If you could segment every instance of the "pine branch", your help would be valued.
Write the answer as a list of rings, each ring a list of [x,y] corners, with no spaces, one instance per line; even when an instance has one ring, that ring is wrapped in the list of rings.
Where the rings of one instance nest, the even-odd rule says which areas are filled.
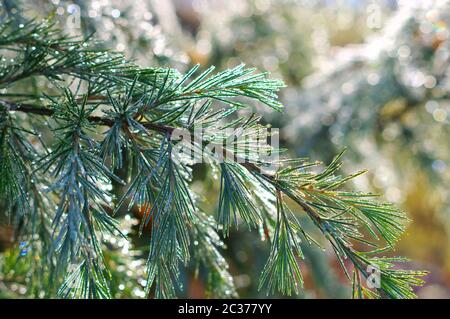
[[[346,210],[349,203],[357,211],[367,214],[366,218],[375,224],[376,228],[380,231],[382,236],[392,245],[396,238],[396,233],[402,232],[401,219],[405,219],[395,208],[387,206],[386,217],[379,215],[383,211],[384,207],[365,200],[366,194],[355,194],[346,192],[342,192],[340,196],[331,197],[334,204],[341,206],[341,210]],[[326,235],[329,235],[330,221],[325,219],[316,212],[312,205],[323,210],[325,206],[318,206],[315,202],[310,203],[298,197],[289,189],[284,188],[276,176],[269,175],[262,172],[261,168],[250,162],[244,162],[240,164],[250,172],[267,181],[276,188],[278,192],[282,191],[293,200],[301,207]],[[327,169],[316,177],[325,186],[312,187],[309,181],[304,189],[310,195],[322,197],[328,199],[333,189],[337,188],[350,179],[356,177],[358,174],[339,180],[332,180],[332,183],[325,183],[322,181],[341,165],[337,165],[338,161],[342,155],[341,153]],[[352,260],[360,271],[365,275],[365,270],[371,263],[365,259],[361,261],[358,253],[348,248],[351,244],[347,241],[344,245],[345,249],[345,255],[354,255],[359,256],[356,259]],[[348,229],[339,233],[339,236],[346,237],[351,237],[358,240],[360,236],[359,231],[352,235],[353,229]],[[175,129],[174,127],[159,125],[154,131],[171,134]],[[296,285],[292,283],[290,284],[280,284],[280,290],[290,294],[291,292],[289,287],[293,287],[297,291]],[[247,210],[253,207],[242,204],[241,209]],[[354,201],[355,196],[363,198],[363,201]],[[362,219],[369,230],[371,230],[367,220]],[[154,129],[147,123],[142,124],[149,129]],[[290,278],[292,272],[285,269],[287,275]],[[338,236],[333,232],[330,238],[334,239]],[[241,203],[248,203],[251,199],[246,195],[248,198]],[[240,194],[236,191],[227,191],[231,194]],[[425,273],[412,273],[411,275],[416,276]],[[400,219],[397,221],[391,218],[396,216]],[[221,215],[226,217],[229,212]],[[232,203],[239,203],[235,199]],[[375,233],[372,231],[373,235],[377,238]],[[279,238],[276,234],[275,238]],[[227,164],[222,164],[222,167]]]
[[[332,174],[340,167],[339,160],[342,156],[342,152],[328,167],[324,172],[315,176],[306,174],[305,184],[302,190],[310,196],[314,196],[317,201],[305,200],[304,196],[299,196],[289,185],[285,185],[287,181],[280,181],[279,176],[267,174],[256,164],[251,162],[241,161],[240,165],[258,178],[267,182],[280,192],[284,193],[301,207],[322,231],[327,236],[333,241],[339,236],[359,240],[360,233],[351,228],[335,233],[330,231],[331,221],[321,215],[317,210],[327,212],[336,208],[357,217],[377,240],[377,234],[372,230],[370,222],[392,246],[399,235],[403,230],[402,219],[406,220],[400,212],[391,206],[383,206],[366,199],[373,195],[367,194],[359,194],[344,192],[335,193],[333,191],[352,178],[357,177],[360,173],[345,178],[337,179]],[[351,243],[338,241],[339,245],[344,245],[344,251],[337,250],[338,254],[359,256],[352,260],[361,273],[365,274],[365,268],[371,264],[368,260],[360,260],[359,253],[350,249]],[[152,123],[145,122],[141,124],[148,129],[165,134],[170,134],[177,128],[169,126],[157,124],[155,128]],[[281,291],[291,294],[291,287],[297,292],[297,286],[291,282],[290,286],[286,284],[280,284]],[[95,117],[93,122],[112,124],[108,120]],[[332,205],[337,205],[337,208],[321,202],[324,200],[332,200]],[[290,167],[285,171],[291,180],[291,173],[294,168]],[[302,163],[299,168],[309,167],[309,164]],[[241,209],[247,210],[251,208],[242,204]],[[289,279],[292,273],[284,268]],[[410,275],[417,276],[426,274],[418,272]],[[300,180],[293,179],[297,186]],[[235,190],[228,193],[239,194]],[[229,151],[220,149],[225,154]],[[343,223],[354,222],[353,219]],[[246,194],[247,198],[244,202],[250,200]],[[316,180],[314,185],[312,177]],[[221,215],[227,216],[229,212]],[[331,180],[325,182],[327,178]],[[238,203],[235,198],[234,203]]]
[[[310,163],[303,159],[265,160],[259,155],[257,141],[271,136],[260,124],[258,115],[240,116],[236,111],[247,106],[242,99],[250,99],[280,111],[282,106],[277,97],[278,90],[285,85],[280,81],[267,79],[266,74],[240,66],[214,74],[212,67],[195,77],[198,65],[183,75],[174,69],[142,68],[125,60],[117,53],[93,49],[88,41],[65,37],[53,24],[30,21],[18,30],[13,30],[11,21],[0,28],[0,49],[17,53],[17,61],[0,65],[0,86],[24,91],[23,80],[43,76],[50,85],[50,90],[39,95],[6,92],[0,99],[0,175],[2,179],[0,195],[10,209],[19,205],[20,214],[27,215],[30,208],[24,206],[32,188],[27,174],[45,176],[49,203],[56,208],[52,215],[50,256],[55,256],[56,276],[66,274],[58,295],[65,297],[97,298],[110,297],[109,275],[103,256],[103,237],[121,235],[116,220],[112,215],[120,209],[129,210],[138,207],[143,216],[139,233],[150,227],[150,236],[146,292],[162,298],[175,297],[181,288],[180,273],[182,267],[186,267],[193,256],[209,271],[210,288],[223,296],[234,296],[235,290],[218,249],[222,243],[199,207],[199,200],[190,188],[192,161],[174,153],[174,148],[182,144],[176,134],[180,129],[192,137],[189,146],[205,151],[206,163],[221,170],[221,185],[216,227],[226,236],[233,223],[237,226],[242,219],[252,228],[262,228],[271,244],[271,252],[261,278],[260,288],[267,285],[269,293],[281,292],[287,294],[298,293],[302,278],[297,259],[302,257],[300,241],[314,241],[303,229],[286,199],[290,199],[309,217],[334,249],[347,277],[352,280],[345,258],[353,265],[354,296],[370,296],[398,298],[414,297],[411,286],[420,285],[424,272],[393,269],[393,260],[374,256],[386,249],[391,249],[404,231],[407,219],[404,213],[389,204],[376,202],[371,194],[345,190],[346,184],[363,172],[345,176],[338,175],[343,151],[332,162],[318,172],[312,169],[320,163]],[[43,131],[50,135],[51,147],[43,145],[30,156],[26,142],[34,132],[27,129],[45,117]],[[367,290],[360,279],[367,275],[367,266],[378,266],[383,284],[376,290]],[[113,181],[128,186],[122,197],[115,202],[109,190]],[[242,140],[233,142],[231,148],[222,144],[230,138],[228,128],[237,129]],[[126,165],[128,169],[124,182],[112,172]],[[196,136],[195,127],[201,124],[206,135]],[[276,154],[282,151],[268,147],[264,150]],[[374,250],[358,251],[355,244]],[[274,171],[266,171],[268,165],[279,167]],[[75,89],[69,90],[64,80],[69,81]],[[15,121],[15,113],[20,113],[22,121]],[[201,253],[196,246],[207,248]],[[102,135],[99,126],[107,129]]]

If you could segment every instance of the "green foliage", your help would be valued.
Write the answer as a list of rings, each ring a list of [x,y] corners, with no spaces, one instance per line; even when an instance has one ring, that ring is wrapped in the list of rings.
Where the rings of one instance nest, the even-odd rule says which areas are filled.
[[[271,245],[271,252],[262,274],[260,288],[289,295],[300,292],[302,278],[297,258],[301,258],[300,242],[316,242],[303,229],[295,214],[303,212],[311,219],[335,251],[347,276],[351,267],[354,271],[354,296],[362,296],[365,289],[359,275],[367,276],[367,266],[374,265],[381,269],[381,287],[369,293],[374,296],[401,298],[415,297],[410,286],[419,285],[424,272],[399,270],[391,265],[397,259],[366,256],[371,251],[358,251],[360,247],[391,249],[403,232],[407,220],[403,212],[390,205],[373,200],[374,195],[346,190],[343,185],[361,173],[348,176],[338,175],[342,153],[320,171],[316,168],[319,164],[297,159],[269,162],[259,157],[252,138],[268,138],[271,134],[261,128],[257,115],[243,116],[240,112],[248,100],[260,102],[278,111],[283,108],[276,95],[283,84],[243,65],[214,74],[212,67],[196,76],[198,65],[183,75],[174,69],[142,68],[125,60],[121,54],[97,49],[88,41],[65,37],[51,22],[28,21],[16,30],[14,21],[8,21],[0,28],[0,48],[2,53],[15,56],[0,65],[1,110],[0,125],[0,197],[6,210],[26,225],[19,236],[32,242],[44,261],[37,265],[46,274],[34,280],[44,294],[53,296],[55,285],[59,286],[58,296],[77,298],[111,298],[109,283],[111,279],[104,252],[108,252],[107,238],[129,238],[121,232],[115,214],[137,208],[142,215],[139,233],[149,240],[145,294],[161,298],[174,298],[182,289],[181,273],[193,260],[198,273],[206,273],[207,293],[213,297],[233,297],[237,295],[226,261],[219,251],[225,248],[218,234],[228,235],[232,224],[236,226],[243,220],[252,228],[263,229]],[[220,161],[209,148],[205,149],[208,164],[221,171],[217,224],[211,214],[201,211],[201,199],[191,190],[191,161],[177,155],[174,150],[181,142],[172,135],[178,129],[185,129],[192,135],[196,124],[201,124],[206,135],[199,141],[191,141],[192,146],[200,148],[211,143],[223,154],[245,157],[243,162]],[[240,128],[245,141],[235,143],[233,150],[215,142],[228,139],[226,128]],[[38,77],[48,86],[34,93],[23,84]],[[117,199],[111,190],[114,184],[125,185],[124,195]],[[280,167],[275,173],[264,170],[271,163]],[[120,179],[116,171],[125,169]]]
[[[299,286],[302,287],[303,281],[296,256],[303,257],[299,244],[299,238],[295,228],[296,224],[292,225],[296,221],[295,217],[284,204],[281,193],[277,192],[277,226],[274,235],[271,252],[261,278],[261,287],[267,282],[268,287],[270,292],[280,291],[285,294],[290,295],[294,292],[299,293]]]
[[[1,150],[0,165],[0,178],[2,182],[0,185],[0,194],[2,201],[6,201],[8,198],[8,210],[17,209],[17,213],[23,215],[28,205],[28,198],[27,193],[24,187],[27,181],[27,169],[23,157],[25,154],[21,154],[21,146],[25,147],[25,152],[29,149],[29,145],[18,145],[21,143],[27,143],[25,139],[21,136],[21,130],[14,127],[4,113],[0,117],[0,146]]]
[[[251,193],[249,191],[243,179],[246,177],[245,173],[241,167],[235,163],[220,163],[221,173],[221,186],[218,211],[218,223],[222,226],[224,234],[228,235],[232,220],[237,227],[238,220],[237,213],[239,213],[242,219],[250,226],[256,228],[261,219],[253,202]]]

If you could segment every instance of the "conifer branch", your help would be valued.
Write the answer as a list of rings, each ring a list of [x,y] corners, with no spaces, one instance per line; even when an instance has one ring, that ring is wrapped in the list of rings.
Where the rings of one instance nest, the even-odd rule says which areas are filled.
[[[51,235],[41,247],[47,252],[61,284],[57,294],[63,297],[106,298],[111,296],[109,285],[110,276],[104,256],[104,237],[124,237],[112,212],[138,208],[142,215],[140,234],[148,231],[150,238],[145,292],[163,298],[174,298],[181,288],[180,273],[193,257],[207,269],[210,289],[225,297],[236,296],[226,262],[218,251],[223,245],[209,218],[199,207],[199,199],[189,186],[192,180],[191,161],[176,154],[174,150],[181,142],[174,135],[179,130],[186,131],[191,138],[189,146],[203,150],[208,164],[221,172],[216,228],[226,237],[233,224],[237,227],[243,220],[251,229],[264,228],[271,245],[271,252],[262,274],[260,288],[267,287],[269,293],[297,294],[303,282],[297,259],[303,257],[299,244],[304,240],[313,243],[312,237],[304,231],[288,198],[310,218],[335,251],[345,273],[354,286],[354,296],[401,298],[415,297],[411,287],[422,283],[420,278],[425,272],[393,268],[394,262],[403,260],[373,256],[393,247],[405,229],[406,215],[390,204],[375,201],[372,194],[344,190],[346,184],[364,172],[343,176],[338,174],[343,151],[329,165],[313,171],[321,163],[311,163],[303,159],[264,160],[257,151],[256,140],[270,138],[270,133],[262,130],[257,115],[243,116],[236,111],[249,106],[243,100],[260,102],[277,111],[283,108],[276,95],[284,85],[281,81],[267,79],[267,74],[240,66],[213,74],[213,67],[196,76],[199,66],[194,67],[183,75],[174,69],[142,68],[125,60],[121,54],[93,49],[89,41],[66,37],[52,23],[29,21],[16,31],[10,21],[0,28],[0,49],[17,53],[15,62],[0,64],[0,86],[15,93],[5,92],[0,99],[0,195],[11,214],[27,219],[32,208],[25,205],[30,195],[44,193],[49,206],[56,207],[41,224],[45,230],[50,221]],[[23,81],[37,76],[49,84],[49,89],[40,96],[28,95]],[[366,289],[361,279],[367,275],[367,266],[379,267],[382,283],[374,290]],[[223,144],[229,137],[228,128],[239,130],[244,139],[228,147]],[[113,182],[127,187],[122,197],[114,201],[110,190]],[[195,130],[196,125],[201,125],[205,134],[198,139]],[[42,212],[37,195],[30,205]],[[125,179],[117,176],[114,172],[126,167]],[[358,251],[355,243],[374,250]],[[37,139],[36,146],[29,146],[30,136]],[[276,165],[276,171],[266,171],[267,165]],[[41,122],[38,118],[46,118],[44,127],[36,128]],[[278,154],[280,150],[268,147],[268,151]],[[41,131],[46,132],[48,141],[41,138]],[[19,121],[13,112],[23,113]],[[101,135],[98,126],[108,129]],[[214,145],[215,153],[208,149],[207,145]],[[205,249],[204,253],[196,250],[199,245]],[[351,270],[343,259],[351,261]],[[35,231],[29,229],[28,237]]]

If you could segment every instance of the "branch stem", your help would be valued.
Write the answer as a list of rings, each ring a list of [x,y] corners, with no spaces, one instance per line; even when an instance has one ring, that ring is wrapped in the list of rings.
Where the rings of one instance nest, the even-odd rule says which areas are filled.
[[[260,167],[254,163],[246,161],[237,161],[251,173],[256,173],[273,186],[274,186],[277,191],[282,191],[302,208],[320,228],[321,218],[306,202],[302,201],[296,196],[281,188],[276,179],[276,176],[264,173]],[[0,100],[0,104],[4,105],[8,111],[18,111],[30,114],[33,114],[45,116],[52,116],[55,112],[51,109],[39,107],[31,104],[21,104],[9,102],[4,100]],[[149,122],[140,123],[145,127],[150,130],[166,134],[172,134],[177,129],[176,127]],[[91,116],[87,118],[91,122],[110,127],[114,125],[115,122],[111,119],[98,116]],[[226,154],[227,158],[233,158],[228,150],[221,148],[223,154]]]

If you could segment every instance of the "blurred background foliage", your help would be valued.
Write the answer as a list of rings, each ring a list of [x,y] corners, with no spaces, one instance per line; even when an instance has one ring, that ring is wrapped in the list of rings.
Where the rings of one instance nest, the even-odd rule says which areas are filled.
[[[406,235],[398,244],[398,254],[412,258],[411,267],[430,270],[425,286],[416,291],[421,298],[450,298],[450,240],[449,236],[450,212],[450,63],[450,1],[380,0],[363,1],[349,0],[253,0],[246,1],[208,0],[134,1],[104,0],[84,1],[43,0],[27,1],[7,0],[7,14],[24,13],[30,17],[54,15],[68,33],[89,35],[94,33],[101,46],[125,52],[127,56],[146,66],[169,65],[185,70],[198,63],[204,66],[215,65],[220,69],[237,65],[242,62],[271,72],[273,77],[282,78],[288,86],[280,95],[285,107],[284,114],[275,114],[266,109],[259,109],[264,115],[264,121],[280,129],[281,144],[294,154],[328,162],[342,147],[348,147],[345,165],[348,172],[367,167],[369,173],[356,180],[358,189],[374,191],[405,209],[412,220]],[[239,228],[226,241],[228,249],[226,253],[240,297],[264,297],[266,293],[257,291],[257,278],[268,255],[268,247],[255,238],[261,235]],[[300,298],[344,298],[349,296],[350,289],[331,250],[326,254],[314,247],[304,244],[305,259],[300,261],[305,279],[305,289]],[[112,239],[107,257],[116,285],[112,285],[115,298],[142,297],[143,291],[125,283],[138,281],[144,287],[145,238],[137,238],[132,246]],[[15,243],[7,227],[0,224],[0,250],[7,252],[0,258],[0,297],[35,296],[24,287],[26,270],[14,266],[24,258],[33,258],[32,252],[25,251],[24,243]],[[218,183],[209,178],[203,167],[195,167],[194,190],[203,196],[204,209],[216,211]],[[208,293],[192,271],[184,275],[186,297],[207,297]],[[123,217],[123,227],[133,234],[140,215],[138,211]]]

